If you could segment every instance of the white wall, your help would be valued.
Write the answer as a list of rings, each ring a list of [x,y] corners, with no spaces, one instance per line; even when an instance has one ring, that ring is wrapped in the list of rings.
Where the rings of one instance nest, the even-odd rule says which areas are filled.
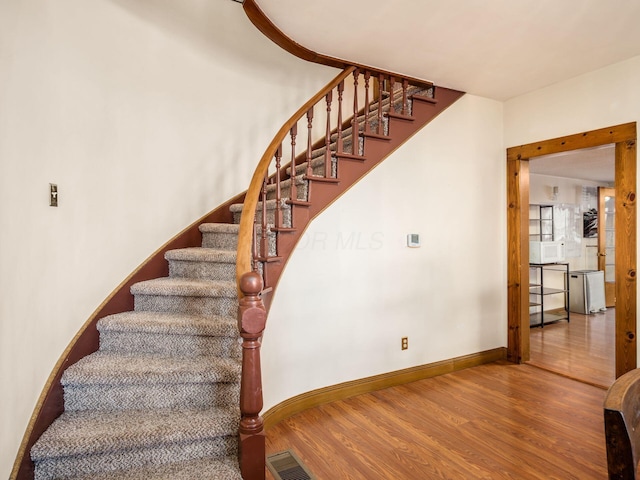
[[[335,70],[297,60],[269,42],[248,21],[239,3],[219,0],[184,0],[172,2],[149,2],[145,0],[24,0],[0,2],[0,293],[0,474],[0,478],[7,478],[31,413],[50,371],[73,336],[102,300],[143,260],[177,232],[246,187],[254,167],[276,130],[298,107],[336,74]],[[58,183],[60,200],[58,209],[47,206],[49,182]]]
[[[506,166],[502,135],[502,103],[466,95],[356,185],[312,223],[291,258],[277,290],[263,344],[265,409],[297,394],[325,386],[477,352],[506,345]],[[422,248],[413,249],[406,247],[406,234],[420,233]],[[400,347],[402,336],[409,336],[409,349],[403,352]]]
[[[510,147],[606,127],[636,121],[640,118],[640,92],[637,87],[640,76],[640,56],[509,100],[504,105],[505,145]]]
[[[581,76],[507,101],[504,106],[505,146],[510,147],[630,122],[640,122],[640,92],[637,86],[640,82],[640,56]]]

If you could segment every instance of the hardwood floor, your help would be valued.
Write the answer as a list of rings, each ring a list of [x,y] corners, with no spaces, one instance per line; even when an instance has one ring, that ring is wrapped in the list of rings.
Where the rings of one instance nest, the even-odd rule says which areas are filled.
[[[588,315],[570,313],[570,322],[562,321],[539,328],[530,328],[530,349],[531,353],[530,364],[607,389],[615,379],[615,309],[609,308],[606,312]]]
[[[605,390],[530,366],[498,362],[354,397],[308,410],[283,421],[267,430],[267,455],[292,448],[318,480],[373,479],[605,479],[607,475],[602,408]],[[267,479],[274,478],[267,472]]]

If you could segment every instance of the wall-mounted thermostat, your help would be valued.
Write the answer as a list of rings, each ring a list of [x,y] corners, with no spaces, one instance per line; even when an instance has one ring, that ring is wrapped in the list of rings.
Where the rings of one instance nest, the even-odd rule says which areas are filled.
[[[408,234],[407,237],[407,246],[413,248],[421,247],[420,246],[420,239],[419,234]]]

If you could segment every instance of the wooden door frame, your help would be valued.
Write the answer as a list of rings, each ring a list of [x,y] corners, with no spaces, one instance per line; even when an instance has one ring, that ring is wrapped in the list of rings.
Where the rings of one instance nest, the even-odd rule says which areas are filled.
[[[636,367],[637,348],[636,343],[636,305],[637,301],[636,284],[636,221],[636,122],[620,125],[515,147],[507,148],[507,239],[508,297],[508,334],[507,357],[511,362],[522,363],[530,358],[529,331],[529,273],[528,269],[529,247],[528,239],[529,215],[529,159],[539,156],[615,143],[615,165],[616,213],[621,214],[616,219],[616,294],[617,302],[615,315],[616,329],[616,378]]]

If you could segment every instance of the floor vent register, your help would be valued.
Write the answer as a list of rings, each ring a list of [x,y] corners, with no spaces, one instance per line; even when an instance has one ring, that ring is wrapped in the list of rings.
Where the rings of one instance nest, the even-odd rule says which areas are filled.
[[[315,478],[302,463],[295,453],[291,450],[287,450],[282,452],[277,453],[267,456],[267,466],[275,480],[316,480],[316,476]]]

